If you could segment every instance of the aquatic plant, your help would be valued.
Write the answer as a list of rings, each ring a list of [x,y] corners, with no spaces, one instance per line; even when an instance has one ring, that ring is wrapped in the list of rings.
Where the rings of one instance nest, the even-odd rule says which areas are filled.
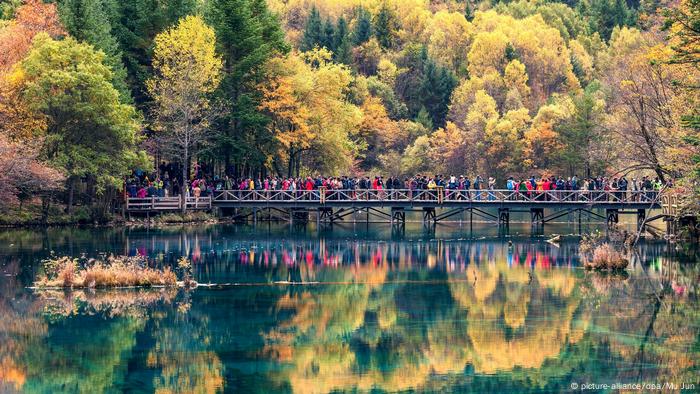
[[[148,267],[147,262],[143,257],[130,257],[124,256],[110,257],[105,260],[91,260],[81,265],[78,259],[65,257],[54,257],[44,260],[45,274],[34,284],[39,287],[91,288],[127,287],[139,287],[162,286],[166,287],[177,286],[177,278],[174,272],[168,267],[161,269]]]
[[[186,257],[182,256],[178,261],[178,268],[181,272],[183,285],[187,288],[196,287],[197,283],[193,280],[192,275],[192,265],[190,261]]]

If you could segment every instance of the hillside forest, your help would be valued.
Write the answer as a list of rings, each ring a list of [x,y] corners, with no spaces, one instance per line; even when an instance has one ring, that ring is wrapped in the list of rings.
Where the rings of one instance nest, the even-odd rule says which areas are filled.
[[[379,174],[404,177],[420,173],[495,177],[500,186],[508,176],[651,176],[673,184],[688,200],[697,202],[700,171],[700,0],[625,0],[505,1],[437,0],[1,0],[0,9],[0,209],[16,209],[26,201],[39,201],[45,208],[58,201],[69,209],[78,202],[107,208],[134,169],[150,172],[165,162],[179,162],[180,177],[190,178],[194,162],[216,175],[238,177]]]

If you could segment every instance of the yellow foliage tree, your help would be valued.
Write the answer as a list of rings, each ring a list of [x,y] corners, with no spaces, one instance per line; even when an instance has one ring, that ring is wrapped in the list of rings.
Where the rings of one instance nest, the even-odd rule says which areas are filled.
[[[282,160],[286,160],[288,175],[299,174],[303,165],[318,171],[330,173],[349,170],[354,163],[353,159],[361,147],[352,140],[356,135],[363,119],[362,112],[357,106],[349,102],[347,98],[353,78],[348,67],[330,62],[332,54],[327,49],[315,49],[304,53],[293,53],[285,57],[274,58],[269,61],[267,67],[274,82],[268,86],[261,86],[264,96],[260,107],[272,120],[269,126],[271,133],[283,149],[280,153]],[[305,157],[304,152],[315,153]]]
[[[200,16],[189,16],[180,20],[177,25],[156,36],[153,58],[154,77],[147,81],[147,88],[155,103],[154,111],[155,125],[159,132],[158,139],[165,141],[159,146],[182,163],[182,175],[184,182],[189,179],[187,172],[190,159],[209,138],[207,131],[211,120],[216,114],[208,97],[219,85],[221,78],[222,60],[215,50],[216,37],[213,29],[206,25]]]
[[[473,26],[466,19],[462,13],[443,11],[439,11],[433,16],[432,21],[429,27],[428,49],[431,56],[444,65],[456,71],[460,74],[466,73],[466,62],[471,42],[471,37],[473,33]]]
[[[464,172],[465,166],[465,152],[467,139],[464,131],[460,129],[452,122],[447,122],[445,128],[439,128],[430,136],[431,145],[430,152],[430,156],[433,160],[433,166],[436,171],[446,174],[460,174]]]

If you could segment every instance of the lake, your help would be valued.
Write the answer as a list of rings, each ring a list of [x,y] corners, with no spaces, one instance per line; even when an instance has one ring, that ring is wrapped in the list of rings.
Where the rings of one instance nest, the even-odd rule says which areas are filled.
[[[244,225],[216,225],[161,228],[64,228],[0,230],[0,392],[54,393],[149,392],[408,392],[508,392],[613,391],[613,384],[650,391],[658,385],[697,392],[700,385],[700,319],[698,250],[688,246],[678,247],[661,242],[642,243],[626,275],[613,276],[586,272],[580,267],[577,236],[565,236],[557,246],[546,241],[548,233],[569,234],[567,225],[546,226],[546,233],[532,232],[529,225],[512,225],[507,235],[490,225],[438,225],[434,230],[410,223],[403,233],[381,224],[362,224],[325,227],[262,224],[255,227]],[[144,255],[154,267],[172,264],[182,255],[190,257],[197,282],[213,285],[192,290],[34,291],[27,288],[42,271],[41,260],[52,254],[89,258],[109,254]]]

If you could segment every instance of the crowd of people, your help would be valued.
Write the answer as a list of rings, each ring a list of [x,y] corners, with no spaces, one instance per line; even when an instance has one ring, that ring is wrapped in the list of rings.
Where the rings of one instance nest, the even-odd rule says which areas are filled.
[[[564,178],[556,176],[520,178],[511,177],[500,183],[494,177],[436,176],[419,175],[408,177],[355,176],[327,177],[322,176],[245,178],[234,179],[228,176],[207,176],[202,166],[195,163],[193,176],[183,185],[175,175],[179,169],[163,165],[153,175],[136,170],[126,183],[126,192],[129,197],[138,198],[177,196],[183,193],[188,197],[207,197],[223,191],[230,191],[239,198],[260,198],[260,194],[244,192],[257,191],[269,192],[280,191],[286,192],[270,194],[271,198],[280,199],[303,198],[318,199],[320,190],[325,190],[325,199],[380,198],[384,199],[415,198],[427,199],[440,197],[449,200],[494,200],[498,199],[579,200],[652,201],[664,185],[659,179],[646,176],[629,180],[625,177],[597,177],[580,179],[576,176]]]

